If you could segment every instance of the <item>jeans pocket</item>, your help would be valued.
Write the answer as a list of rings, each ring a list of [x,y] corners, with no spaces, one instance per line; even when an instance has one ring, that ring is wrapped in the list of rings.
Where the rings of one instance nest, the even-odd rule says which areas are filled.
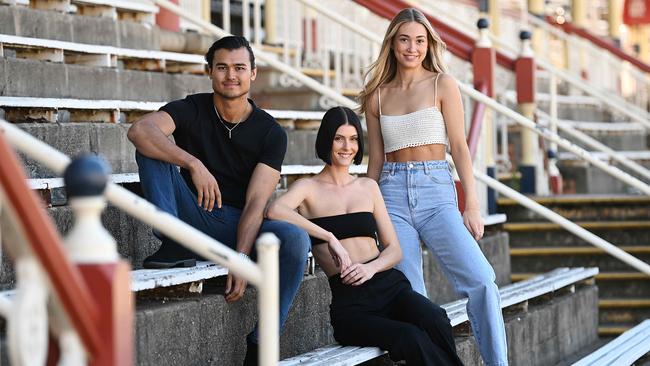
[[[438,184],[446,185],[454,182],[449,172],[447,171],[440,170],[440,171],[433,172],[429,174],[428,173],[429,178],[433,183]]]

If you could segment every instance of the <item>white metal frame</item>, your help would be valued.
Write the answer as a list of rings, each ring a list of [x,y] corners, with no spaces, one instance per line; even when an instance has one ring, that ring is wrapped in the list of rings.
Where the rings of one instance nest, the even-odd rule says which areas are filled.
[[[260,365],[275,365],[279,356],[279,320],[278,315],[279,311],[278,290],[279,282],[278,267],[278,257],[279,243],[277,237],[268,233],[261,235],[256,244],[258,254],[259,266],[248,259],[242,258],[238,253],[171,215],[160,210],[152,204],[127,190],[113,183],[108,183],[104,195],[112,204],[178,242],[207,259],[226,267],[252,284],[258,287],[259,293]],[[0,130],[14,147],[32,159],[38,161],[57,174],[62,175],[70,161],[69,157],[0,118]]]

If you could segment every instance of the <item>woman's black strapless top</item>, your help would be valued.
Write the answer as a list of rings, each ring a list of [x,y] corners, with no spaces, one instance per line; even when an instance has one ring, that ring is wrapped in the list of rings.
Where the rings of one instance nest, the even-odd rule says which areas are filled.
[[[340,240],[355,237],[372,237],[377,243],[377,226],[372,212],[355,212],[340,215],[328,216],[310,219],[310,221],[328,231],[333,233],[336,238]],[[325,243],[324,240],[310,236],[312,245]]]

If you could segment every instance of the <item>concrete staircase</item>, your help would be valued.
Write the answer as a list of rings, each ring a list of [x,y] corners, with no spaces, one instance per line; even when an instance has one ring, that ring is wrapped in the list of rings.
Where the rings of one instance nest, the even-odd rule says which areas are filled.
[[[642,321],[650,317],[650,277],[635,271],[624,263],[561,229],[557,225],[542,221],[538,216],[508,200],[502,198],[499,202],[500,209],[508,215],[509,222],[503,226],[510,236],[510,249],[513,280],[521,280],[535,273],[541,273],[558,266],[596,266],[600,268],[600,272],[595,279],[599,289],[599,335],[604,336],[617,335]],[[633,255],[646,262],[650,262],[650,198],[638,196],[610,195],[578,195],[576,196],[537,198],[537,202],[541,203],[623,249]]]

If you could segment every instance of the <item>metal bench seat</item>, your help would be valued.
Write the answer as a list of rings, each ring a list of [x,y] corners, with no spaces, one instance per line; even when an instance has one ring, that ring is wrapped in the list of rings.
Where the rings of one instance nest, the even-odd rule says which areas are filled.
[[[597,366],[611,365],[622,366],[631,365],[642,356],[650,352],[650,318],[633,327],[613,340],[587,356],[571,365],[574,366]]]

